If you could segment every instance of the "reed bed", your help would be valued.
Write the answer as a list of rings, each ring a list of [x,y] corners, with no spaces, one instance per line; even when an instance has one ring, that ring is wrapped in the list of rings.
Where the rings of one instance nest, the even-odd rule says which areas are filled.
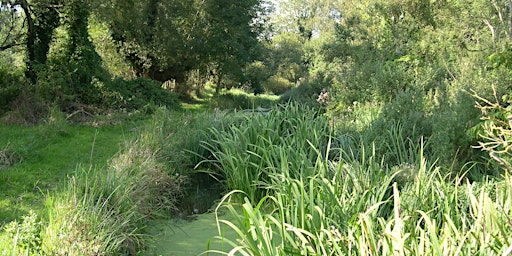
[[[291,105],[291,110],[276,110],[268,115],[250,116],[245,123],[231,127],[228,131],[211,130],[213,141],[204,144],[214,158],[203,162],[213,164],[219,168],[220,175],[226,178],[228,187],[234,191],[224,197],[216,210],[226,209],[235,218],[230,221],[218,219],[219,225],[228,225],[238,234],[238,238],[227,242],[234,248],[229,252],[207,251],[229,255],[509,255],[512,243],[510,232],[512,225],[512,179],[506,174],[501,177],[483,179],[477,182],[471,181],[458,171],[441,168],[433,161],[429,161],[423,149],[428,142],[407,140],[402,139],[400,124],[385,134],[384,154],[377,155],[375,142],[364,141],[364,136],[353,136],[350,143],[336,142],[337,135],[323,118],[309,109]],[[358,145],[357,149],[333,146],[333,145]],[[282,123],[290,124],[283,129]],[[228,239],[219,234],[219,239]]]

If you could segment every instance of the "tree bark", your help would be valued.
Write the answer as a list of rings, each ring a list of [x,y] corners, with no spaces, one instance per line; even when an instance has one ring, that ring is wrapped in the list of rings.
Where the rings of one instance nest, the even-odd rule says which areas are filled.
[[[26,77],[29,79],[32,84],[35,84],[37,80],[36,74],[34,70],[33,64],[35,60],[35,49],[34,45],[35,45],[36,36],[34,32],[34,22],[27,0],[19,0],[14,2],[15,6],[18,3],[23,10],[25,14],[27,22],[27,36],[26,43],[28,59],[26,62],[27,67],[25,73]]]

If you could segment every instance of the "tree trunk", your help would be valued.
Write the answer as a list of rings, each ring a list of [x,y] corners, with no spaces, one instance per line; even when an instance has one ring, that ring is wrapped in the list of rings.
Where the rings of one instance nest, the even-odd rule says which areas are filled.
[[[215,94],[217,97],[220,93],[220,91],[222,87],[221,85],[222,79],[222,74],[220,71],[217,75],[216,87]]]
[[[34,32],[34,21],[27,2],[26,0],[20,0],[14,4],[18,3],[23,10],[25,14],[27,22],[27,36],[26,43],[28,59],[26,62],[27,67],[25,73],[26,77],[29,79],[32,84],[36,84],[37,78],[33,65],[36,57],[34,44],[35,45],[36,36]]]

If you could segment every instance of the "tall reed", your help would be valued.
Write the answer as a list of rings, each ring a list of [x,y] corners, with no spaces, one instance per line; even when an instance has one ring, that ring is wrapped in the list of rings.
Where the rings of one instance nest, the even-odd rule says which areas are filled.
[[[249,143],[253,150],[243,147],[227,151],[221,136],[228,135],[230,144],[248,140],[246,132],[217,134],[216,142],[222,146],[209,148],[214,156],[225,175],[232,175],[233,182],[246,196],[239,211],[236,204],[225,205],[235,217],[234,221],[219,221],[235,229],[240,239],[230,241],[235,252],[245,255],[492,255],[505,253],[512,243],[509,230],[512,226],[511,216],[512,184],[510,177],[505,177],[501,180],[489,180],[478,183],[472,183],[462,175],[449,175],[424,156],[423,141],[400,140],[400,126],[386,134],[385,154],[377,155],[374,144],[362,140],[358,142],[360,148],[347,153],[347,148],[335,150],[340,156],[332,158],[331,143],[319,144],[306,140],[308,149],[301,149],[277,139],[259,139],[257,145]],[[242,177],[240,184],[234,182],[241,174],[230,171],[245,171],[252,170],[252,176]],[[324,138],[328,138],[331,131],[325,129]],[[261,194],[254,196],[255,185]],[[235,169],[245,162],[245,169]],[[232,196],[240,193],[226,195]]]
[[[219,174],[227,183],[228,189],[236,189],[244,191],[252,201],[256,201],[265,196],[268,190],[263,186],[269,182],[269,178],[266,169],[271,168],[290,168],[295,171],[289,174],[296,177],[313,173],[313,163],[317,153],[308,144],[326,145],[330,135],[330,128],[327,118],[322,116],[314,109],[296,104],[284,105],[265,114],[254,113],[246,114],[242,122],[230,126],[223,130],[216,128],[210,129],[209,139],[202,142],[203,147],[209,151],[213,159],[206,159],[199,164],[209,164],[215,166]]]

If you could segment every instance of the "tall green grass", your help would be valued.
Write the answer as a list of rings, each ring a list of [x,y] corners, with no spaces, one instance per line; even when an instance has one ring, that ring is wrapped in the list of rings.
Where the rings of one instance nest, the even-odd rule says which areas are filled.
[[[49,196],[47,200],[48,211],[48,225],[43,232],[42,237],[43,242],[42,251],[48,255],[95,255],[134,254],[142,247],[144,238],[141,228],[145,215],[137,209],[137,204],[133,201],[132,194],[137,185],[122,180],[93,170],[79,170],[77,174],[70,179],[67,189],[61,196]]]
[[[268,191],[266,184],[271,180],[266,169],[278,168],[295,170],[290,175],[294,177],[307,176],[314,171],[313,164],[317,152],[310,147],[309,142],[318,145],[328,145],[330,127],[327,118],[321,116],[316,110],[296,104],[290,104],[274,109],[267,113],[253,113],[241,114],[243,119],[238,123],[234,123],[223,129],[211,128],[209,133],[208,140],[202,141],[202,146],[210,152],[211,158],[203,160],[200,164],[209,164],[215,166],[217,173],[225,181],[230,189],[244,190],[252,201],[261,199]]]
[[[215,158],[213,162],[219,166],[231,189],[242,192],[229,193],[224,199],[245,197],[240,206],[234,203],[222,204],[217,209],[226,208],[234,217],[233,221],[219,220],[219,224],[228,224],[238,235],[238,239],[229,241],[234,248],[225,255],[353,255],[499,255],[507,251],[512,243],[511,230],[512,181],[510,177],[472,182],[457,170],[447,170],[428,160],[423,141],[403,140],[399,124],[392,130],[383,133],[384,143],[377,152],[375,142],[364,141],[365,135],[351,138],[351,145],[359,145],[359,149],[346,153],[350,148],[331,148],[332,144],[343,145],[329,140],[332,131],[326,128],[315,130],[324,132],[315,135],[319,140],[311,139],[313,128],[303,133],[298,132],[301,125],[314,127],[319,118],[309,116],[307,111],[300,111],[294,116],[289,113],[280,115],[255,117],[245,124],[233,128],[227,132],[212,131],[214,138],[207,146]],[[271,137],[273,133],[262,128],[260,118],[271,124],[294,118],[301,121],[288,128],[293,137],[290,141]],[[332,152],[337,153],[338,157],[332,157]],[[275,126],[269,125],[272,132]]]
[[[227,92],[219,95],[214,96],[209,100],[208,105],[212,109],[216,108],[221,109],[234,109],[239,110],[248,109],[252,109],[260,107],[266,108],[275,106],[279,101],[279,96],[267,94],[255,95],[253,93],[249,93],[242,90],[233,88]]]

